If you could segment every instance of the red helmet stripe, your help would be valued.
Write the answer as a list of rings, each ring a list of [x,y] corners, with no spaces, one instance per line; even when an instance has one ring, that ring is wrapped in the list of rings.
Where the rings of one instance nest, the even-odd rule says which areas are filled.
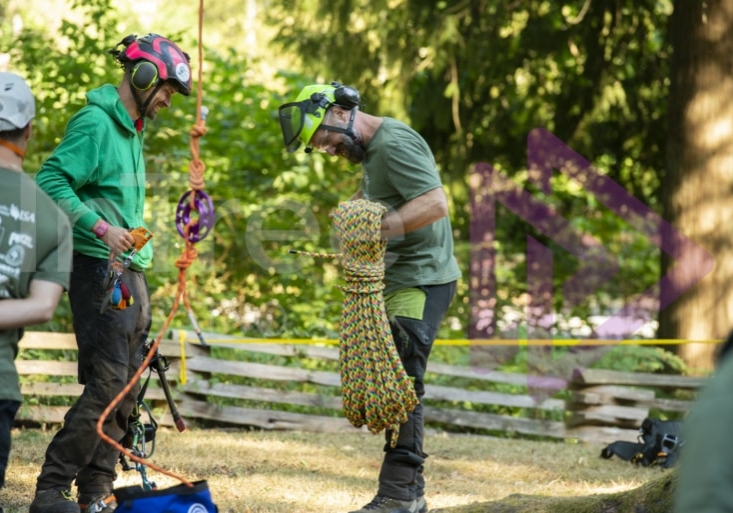
[[[160,79],[164,80],[169,79],[166,64],[159,58],[147,52],[142,51],[135,41],[127,50],[126,54],[131,61],[136,61],[142,59],[152,62],[157,68]]]

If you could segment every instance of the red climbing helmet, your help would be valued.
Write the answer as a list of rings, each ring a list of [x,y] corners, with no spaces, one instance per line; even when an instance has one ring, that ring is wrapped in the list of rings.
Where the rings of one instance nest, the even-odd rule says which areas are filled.
[[[130,78],[134,87],[141,90],[145,90],[155,85],[160,81],[170,81],[174,83],[181,94],[186,96],[190,95],[192,84],[192,76],[189,63],[190,59],[189,55],[181,50],[175,43],[168,39],[159,35],[152,33],[138,39],[136,35],[129,35],[118,44],[126,47],[122,50],[112,50],[111,52],[121,64],[134,63],[130,70]]]

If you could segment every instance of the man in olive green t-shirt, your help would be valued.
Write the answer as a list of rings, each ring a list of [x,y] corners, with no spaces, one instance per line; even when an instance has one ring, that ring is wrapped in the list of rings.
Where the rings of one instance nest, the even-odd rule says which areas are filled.
[[[351,199],[362,198],[380,203],[389,208],[382,221],[382,234],[388,241],[385,259],[384,302],[395,344],[407,374],[412,378],[418,399],[425,395],[424,379],[428,358],[440,324],[455,294],[457,281],[461,274],[453,253],[453,243],[447,200],[432,152],[423,138],[414,130],[398,120],[370,115],[359,110],[359,93],[353,88],[333,82],[329,85],[316,84],[305,87],[295,101],[280,107],[280,123],[287,151],[295,152],[302,143],[308,151],[316,150],[342,157],[353,163],[362,164],[363,172],[359,191]],[[352,513],[427,513],[423,464],[427,455],[423,450],[424,424],[422,403],[418,405],[400,427],[396,448],[385,443],[385,454],[379,475],[377,493],[370,503]],[[391,433],[385,434],[389,442]]]
[[[26,326],[45,322],[52,318],[63,291],[69,286],[72,257],[71,227],[67,217],[47,195],[23,172],[22,165],[28,141],[32,134],[32,120],[35,115],[35,102],[32,92],[23,79],[14,73],[0,71],[0,488],[4,483],[5,473],[9,457],[11,438],[10,434],[14,419],[22,400],[18,375],[14,361],[18,353],[18,343]]]

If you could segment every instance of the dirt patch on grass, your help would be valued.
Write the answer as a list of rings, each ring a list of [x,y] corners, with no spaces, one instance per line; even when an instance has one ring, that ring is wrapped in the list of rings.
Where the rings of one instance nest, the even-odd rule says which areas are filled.
[[[190,429],[183,433],[160,428],[152,461],[191,480],[206,479],[221,513],[344,513],[358,508],[370,500],[376,491],[376,481],[384,438],[358,432],[351,434],[329,434],[286,432],[257,432]],[[518,440],[462,435],[431,434],[426,438],[425,448],[430,454],[426,464],[427,498],[431,509],[446,508],[501,499],[513,494],[553,496],[581,496],[617,492],[635,488],[660,475],[661,469],[636,467],[618,459],[605,460],[599,457],[602,446],[556,442]],[[54,432],[19,430],[13,434],[13,447],[5,487],[0,493],[0,503],[7,513],[27,513],[45,451]],[[115,486],[140,484],[140,475],[135,471],[121,472]],[[162,489],[179,483],[173,479],[150,470],[147,476]]]

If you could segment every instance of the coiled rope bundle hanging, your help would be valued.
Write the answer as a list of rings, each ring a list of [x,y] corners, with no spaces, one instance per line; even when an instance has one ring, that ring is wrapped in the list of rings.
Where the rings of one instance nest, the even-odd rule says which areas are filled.
[[[356,428],[366,425],[371,433],[376,434],[384,429],[391,430],[390,443],[393,448],[396,444],[400,426],[419,402],[411,381],[404,368],[394,343],[382,296],[384,272],[384,258],[388,241],[381,239],[381,219],[387,208],[378,203],[361,199],[342,203],[333,213],[333,227],[341,245],[341,262],[345,284],[341,287],[345,294],[343,303],[342,324],[340,332],[339,353],[343,408],[347,418]]]

